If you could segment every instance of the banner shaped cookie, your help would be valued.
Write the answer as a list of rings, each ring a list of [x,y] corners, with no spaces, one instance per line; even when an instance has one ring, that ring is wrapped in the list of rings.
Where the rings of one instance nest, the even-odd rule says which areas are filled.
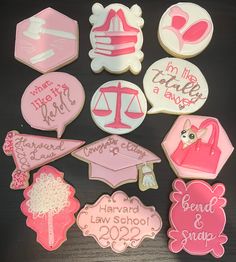
[[[77,217],[77,225],[82,231],[84,236],[92,236],[102,248],[110,247],[114,252],[119,253],[124,252],[129,247],[136,248],[140,245],[144,238],[149,238],[154,239],[155,237],[161,229],[162,225],[162,220],[158,213],[156,212],[154,207],[145,207],[137,197],[133,197],[129,198],[123,191],[117,191],[110,196],[108,195],[104,195],[99,198],[95,204],[91,205],[86,205],[79,213]]]
[[[75,60],[78,56],[78,25],[76,21],[49,7],[29,18],[24,20],[17,24],[16,30],[15,51],[15,58],[19,61],[42,73],[54,71]]]
[[[141,89],[136,85],[130,82],[122,80],[113,80],[105,83],[97,89],[92,98],[90,106],[91,112],[92,117],[97,126],[106,132],[113,134],[123,134],[128,133],[132,131],[138,127],[143,122],[146,115],[147,108],[147,104],[146,99]]]
[[[69,74],[60,72],[54,72],[52,73],[45,74],[37,78],[32,82],[29,85],[25,90],[21,100],[21,110],[24,118],[31,127],[42,130],[56,130],[58,139],[62,136],[66,126],[74,120],[80,113],[83,107],[85,99],[85,95],[83,87],[79,81],[76,78]]]
[[[233,151],[234,149],[225,131],[218,120],[215,118],[204,116],[187,115],[178,117],[171,129],[162,142],[162,146],[173,169],[179,177],[191,179],[215,179]]]
[[[172,203],[170,210],[169,216],[171,227],[168,232],[168,236],[170,237],[169,248],[172,252],[177,253],[183,249],[190,254],[195,255],[205,255],[210,253],[217,258],[222,257],[224,253],[224,248],[223,246],[228,240],[227,236],[223,234],[224,226],[225,228],[226,218],[224,208],[226,204],[226,200],[223,196],[225,192],[225,188],[223,184],[219,183],[215,184],[212,186],[202,180],[191,181],[186,184],[180,179],[176,179],[173,184],[173,191],[170,196]]]
[[[77,158],[88,163],[89,165],[89,179],[102,181],[109,185],[110,187],[115,188],[121,185],[128,183],[136,182],[138,178],[138,170],[139,172],[139,186],[142,191],[150,188],[157,189],[158,187],[153,169],[153,163],[160,163],[160,158],[148,150],[124,138],[117,135],[112,135],[87,145],[73,152],[72,155]]]
[[[80,203],[74,196],[75,192],[74,188],[65,182],[63,178],[64,174],[60,172],[56,169],[50,166],[44,166],[37,171],[34,175],[33,183],[28,188],[24,190],[24,195],[25,199],[21,205],[21,209],[24,215],[27,216],[26,225],[37,233],[37,240],[43,247],[49,251],[52,251],[60,247],[60,246],[66,239],[66,231],[74,224],[75,220],[74,213],[78,211],[80,207]]]
[[[193,3],[185,3],[181,2],[173,5],[167,9],[165,13],[162,16],[159,24],[158,33],[158,38],[161,45],[168,53],[174,56],[184,58],[192,57],[197,55],[203,51],[207,47],[211,40],[213,33],[213,24],[210,16],[208,12],[204,9],[198,5]]]
[[[4,153],[9,156],[13,155],[12,156],[15,163],[16,167],[12,174],[12,181],[10,187],[12,189],[23,189],[28,186],[29,172],[30,171],[41,166],[58,159],[70,153],[85,143],[84,141],[77,140],[73,140],[59,139],[47,137],[24,134],[21,134],[16,131],[9,131],[6,136],[3,148]]]
[[[143,42],[143,35],[141,29],[143,27],[144,21],[141,17],[142,11],[138,5],[134,5],[130,8],[127,7],[121,4],[111,4],[104,8],[101,4],[95,3],[92,7],[93,15],[90,16],[89,20],[93,27],[92,28],[90,34],[90,39],[92,47],[93,48],[89,53],[90,58],[92,58],[91,67],[94,72],[98,73],[105,69],[110,72],[119,74],[129,70],[134,74],[138,74],[141,70],[141,62],[143,59],[143,53],[141,50]]]
[[[195,112],[203,106],[207,99],[208,95],[208,86],[205,78],[197,66],[185,60],[176,58],[164,58],[157,61],[150,66],[146,72],[143,81],[144,90],[148,100],[153,107],[148,112],[148,114],[162,113],[179,114],[186,114]]]

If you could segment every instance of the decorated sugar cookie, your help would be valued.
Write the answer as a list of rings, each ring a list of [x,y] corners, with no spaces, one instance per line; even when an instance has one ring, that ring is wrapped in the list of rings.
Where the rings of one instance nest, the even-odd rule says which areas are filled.
[[[211,253],[214,257],[219,258],[223,256],[224,252],[223,244],[225,244],[228,240],[227,236],[223,233],[226,222],[226,216],[223,208],[226,206],[226,200],[223,196],[225,192],[225,188],[223,184],[219,183],[215,184],[212,186],[201,180],[191,181],[186,184],[180,179],[176,179],[173,184],[173,191],[170,196],[170,200],[172,201],[172,205],[170,209],[169,216],[171,227],[168,231],[168,236],[170,237],[169,248],[172,252],[177,253],[183,250],[192,255],[204,255]]]
[[[130,8],[127,7],[121,4],[111,4],[104,8],[101,4],[95,3],[92,7],[93,14],[90,16],[89,20],[92,26],[93,26],[90,33],[90,39],[92,47],[92,50],[90,50],[89,55],[92,60],[91,65],[92,70],[96,73],[100,72],[104,69],[110,72],[118,74],[129,70],[134,74],[138,74],[141,70],[141,62],[143,59],[143,53],[141,50],[143,42],[143,37],[141,29],[143,27],[144,21],[141,17],[142,11],[138,5],[134,5]]]
[[[15,163],[16,167],[12,174],[12,181],[10,187],[12,189],[23,189],[28,187],[29,171],[44,165],[48,163],[58,159],[70,153],[85,143],[84,141],[77,140],[73,140],[59,139],[47,137],[24,134],[21,134],[16,131],[9,131],[6,136],[3,148],[4,153],[9,156],[12,156]]]
[[[50,166],[44,166],[37,171],[34,175],[33,183],[28,188],[24,190],[24,195],[25,199],[20,206],[23,213],[27,218],[26,225],[37,233],[37,240],[43,247],[49,251],[53,251],[60,247],[63,242],[66,241],[66,232],[75,222],[74,214],[78,211],[80,204],[78,200],[74,196],[75,192],[74,188],[65,182],[63,178],[64,174],[60,172],[56,169]]]
[[[179,114],[184,114],[193,113],[203,106],[207,99],[208,95],[208,86],[205,78],[197,66],[185,60],[176,58],[164,58],[157,61],[150,66],[146,72],[143,81],[144,90],[148,100],[153,107],[148,111],[148,114],[162,113]]]
[[[66,126],[78,116],[83,107],[85,99],[85,95],[83,87],[79,81],[74,77],[66,73],[58,72],[53,72],[42,75],[29,84],[24,93],[21,100],[21,109],[23,116],[27,123],[31,125],[31,127],[42,130],[56,130],[58,139],[62,136]]]
[[[15,58],[19,61],[42,73],[53,71],[77,59],[78,55],[78,25],[76,21],[51,8],[47,8],[29,18],[24,20],[17,24],[16,30],[15,53]]]
[[[88,163],[89,165],[89,179],[102,181],[113,188],[119,187],[121,185],[128,183],[136,182],[139,174],[139,188],[143,191],[150,188],[157,189],[158,187],[153,169],[153,164],[161,162],[160,158],[148,150],[124,138],[117,135],[111,135],[85,146],[80,149],[73,152],[72,155],[77,158]]]
[[[225,131],[218,120],[215,118],[204,116],[187,115],[178,117],[171,129],[162,142],[162,146],[171,165],[178,177],[192,179],[215,179],[226,162],[234,149]]]
[[[162,16],[159,24],[158,33],[158,38],[161,45],[168,53],[174,56],[179,57],[186,58],[195,56],[202,52],[208,45],[211,40],[213,33],[213,24],[210,16],[208,12],[204,9],[198,5],[193,3],[187,2],[188,3],[182,2],[173,5],[167,9],[165,13]]]
[[[92,98],[90,106],[91,112],[92,117],[97,126],[108,133],[115,134],[123,134],[128,133],[132,131],[138,127],[143,121],[146,115],[147,108],[147,104],[146,99],[142,91],[139,87],[132,83],[127,81],[121,80],[113,80],[105,83],[97,89]]]
[[[82,231],[84,236],[92,236],[102,248],[110,247],[114,252],[119,253],[124,252],[128,247],[137,248],[145,238],[149,238],[154,239],[161,229],[162,225],[162,219],[152,206],[150,207],[144,206],[142,202],[136,197],[129,198],[123,191],[117,191],[110,196],[108,195],[104,195],[99,198],[95,204],[91,205],[86,205],[79,213],[77,217],[77,225]]]

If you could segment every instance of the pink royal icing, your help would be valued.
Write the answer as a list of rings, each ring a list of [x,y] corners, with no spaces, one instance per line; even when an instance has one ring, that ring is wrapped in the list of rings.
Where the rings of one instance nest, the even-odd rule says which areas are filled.
[[[74,77],[66,73],[58,72],[54,72],[52,73],[48,73],[41,76],[34,80],[26,89],[21,100],[21,109],[24,119],[34,128],[42,130],[56,130],[58,138],[60,138],[65,130],[65,126],[74,120],[79,114],[83,107],[85,99],[85,95],[83,87],[79,81]]]
[[[74,151],[72,155],[77,158],[89,163],[90,164],[89,175],[89,179],[102,181],[114,188],[126,183],[136,182],[138,173],[138,167],[146,164],[147,163],[157,163],[161,161],[160,158],[148,150],[122,137],[116,135],[112,135],[87,145],[78,150]]]
[[[226,199],[223,197],[225,190],[224,184],[219,183],[212,186],[205,182],[200,180],[192,181],[186,184],[180,179],[176,179],[173,183],[173,191],[170,196],[172,203],[169,215],[171,227],[168,231],[168,236],[170,237],[169,248],[172,252],[177,253],[183,249],[190,254],[195,255],[204,255],[210,253],[217,258],[222,257],[224,253],[224,249],[223,244],[227,243],[227,236],[222,233],[225,227],[226,219],[224,208],[226,204]]]
[[[16,131],[11,131],[7,134],[5,142],[3,146],[3,150],[8,156],[12,155],[14,161],[17,169],[13,171],[12,176],[13,180],[10,187],[13,189],[22,189],[28,186],[29,171],[60,158],[70,153],[85,143],[84,141],[77,140],[73,140],[59,139],[40,136],[29,135],[25,134],[21,134]]]
[[[215,179],[228,159],[234,149],[225,131],[217,119],[211,117],[201,116],[187,115],[185,116],[180,116],[176,121],[171,129],[162,142],[162,146],[174,170],[179,177],[184,178]]]
[[[37,233],[37,240],[43,247],[49,251],[53,251],[60,247],[63,242],[66,241],[66,231],[74,224],[75,220],[74,213],[78,211],[80,207],[80,203],[74,196],[75,192],[74,188],[65,182],[63,178],[64,174],[60,172],[56,169],[50,166],[44,166],[36,173],[34,175],[33,183],[28,188],[24,190],[24,195],[25,199],[21,205],[21,210],[26,217],[27,215],[26,225]]]
[[[170,6],[162,16],[160,20],[158,31],[158,38],[160,43],[167,52],[177,57],[184,58],[192,57],[197,55],[201,52],[207,47],[211,40],[213,33],[213,23],[209,14],[205,9],[198,5],[194,3],[186,2],[181,2]]]
[[[147,106],[145,97],[140,88],[132,83],[124,80],[117,81],[110,81],[100,86],[93,96],[91,103],[91,114],[96,124],[102,129],[109,133],[116,134],[122,134],[130,132],[139,126],[143,121],[146,115]]]
[[[55,70],[75,60],[78,56],[78,26],[77,21],[73,20],[59,12],[51,8],[47,8],[28,19],[26,19],[17,24],[16,31],[15,54],[16,59],[28,65],[38,71],[44,73]]]
[[[102,248],[110,247],[114,252],[119,253],[124,252],[129,247],[136,248],[140,245],[144,238],[150,238],[154,239],[155,237],[161,229],[162,225],[162,220],[158,213],[156,212],[154,207],[145,207],[137,197],[133,197],[129,198],[123,191],[117,191],[110,196],[108,195],[104,195],[99,198],[95,204],[91,205],[86,205],[79,213],[77,219],[77,225],[82,231],[84,236],[92,236]]]
[[[143,58],[143,54],[141,50],[143,42],[143,38],[141,28],[144,22],[141,17],[142,11],[138,5],[134,5],[130,8],[127,7],[121,4],[111,4],[104,8],[100,3],[95,3],[92,8],[93,13],[90,17],[90,23],[94,26],[91,30],[90,37],[92,48],[89,53],[89,55],[93,60],[91,64],[91,67],[94,72],[98,73],[105,69],[114,73],[121,73],[130,69],[135,74],[139,73],[141,69],[141,62]]]
[[[182,49],[184,44],[196,44],[204,40],[210,33],[212,29],[212,22],[205,19],[200,19],[195,22],[194,23],[189,25],[189,27],[185,28],[184,27],[187,22],[186,18],[190,17],[189,16],[186,12],[184,12],[180,7],[176,6],[173,7],[172,7],[169,14],[172,18],[172,20],[171,25],[164,28],[173,31],[176,35],[179,41],[179,46],[180,52]],[[184,28],[184,31],[181,33],[179,30],[181,29]]]
[[[137,42],[137,35],[140,31],[136,28],[132,27],[127,24],[126,18],[122,9],[115,11],[111,8],[103,25],[96,27],[91,30],[94,32],[98,32],[100,33],[95,33],[96,43],[95,53],[100,54],[106,56],[114,56],[127,54],[135,52],[135,45]],[[103,42],[105,37],[111,40],[106,44],[99,41],[103,40]],[[108,48],[113,45],[113,50]],[[123,27],[123,31],[121,31],[122,29]],[[116,21],[117,18],[117,23]]]

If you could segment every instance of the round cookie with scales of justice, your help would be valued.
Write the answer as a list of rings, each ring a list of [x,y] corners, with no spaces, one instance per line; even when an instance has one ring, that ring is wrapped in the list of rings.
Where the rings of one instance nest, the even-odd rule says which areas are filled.
[[[92,117],[97,126],[107,133],[114,134],[123,134],[128,133],[132,131],[138,127],[143,121],[146,115],[147,109],[147,102],[145,97],[142,91],[139,87],[132,83],[127,81],[121,80],[115,80],[104,83],[100,86],[94,94],[92,98],[90,106],[91,112]]]
[[[168,8],[164,14],[163,14],[159,23],[158,34],[158,38],[161,45],[165,50],[167,52],[175,57],[186,58],[192,57],[197,55],[203,51],[207,47],[211,40],[213,33],[213,23],[209,14],[205,9],[193,3],[187,2],[180,2]]]

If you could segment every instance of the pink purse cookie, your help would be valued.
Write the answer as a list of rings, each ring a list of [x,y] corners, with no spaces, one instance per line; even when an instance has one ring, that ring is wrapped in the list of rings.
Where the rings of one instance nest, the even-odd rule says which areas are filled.
[[[16,131],[9,131],[6,136],[3,148],[4,153],[9,156],[12,156],[15,163],[16,167],[12,174],[12,181],[10,187],[12,189],[24,189],[28,186],[29,172],[30,171],[62,157],[70,153],[85,143],[84,141],[76,140],[59,139],[47,137],[24,134],[21,134]]]
[[[226,200],[223,196],[225,192],[225,188],[223,184],[219,183],[215,184],[212,186],[201,180],[190,181],[186,185],[182,179],[176,179],[173,183],[173,191],[170,196],[170,200],[172,201],[172,205],[170,209],[169,216],[171,227],[168,231],[168,235],[170,239],[169,244],[169,248],[172,252],[177,253],[183,249],[190,254],[195,255],[205,255],[210,253],[217,258],[222,257],[224,253],[224,249],[223,245],[227,242],[228,238],[223,232],[226,222],[226,218],[224,208],[226,204]]]
[[[172,167],[178,176],[182,178],[215,179],[234,149],[225,131],[218,120],[214,118],[202,116],[187,115],[185,116],[180,116],[176,121],[171,129],[162,142],[162,146],[169,160]]]
[[[102,248],[111,247],[112,251],[119,253],[124,252],[129,247],[136,248],[140,245],[144,238],[149,238],[154,239],[155,237],[161,229],[162,225],[162,220],[158,213],[156,212],[154,207],[145,207],[137,197],[133,197],[129,198],[123,191],[117,191],[110,196],[106,195],[101,196],[93,205],[87,205],[82,209],[80,211],[77,217],[77,225],[82,231],[84,236],[92,236]]]
[[[80,207],[80,203],[74,196],[75,192],[74,188],[65,182],[63,178],[63,174],[56,169],[50,166],[44,166],[37,171],[34,175],[33,183],[28,188],[24,190],[24,195],[25,199],[21,205],[21,210],[26,217],[27,215],[26,225],[37,233],[37,240],[43,247],[49,251],[53,251],[60,247],[63,242],[66,241],[66,231],[74,224],[75,220],[74,213],[78,211]]]

